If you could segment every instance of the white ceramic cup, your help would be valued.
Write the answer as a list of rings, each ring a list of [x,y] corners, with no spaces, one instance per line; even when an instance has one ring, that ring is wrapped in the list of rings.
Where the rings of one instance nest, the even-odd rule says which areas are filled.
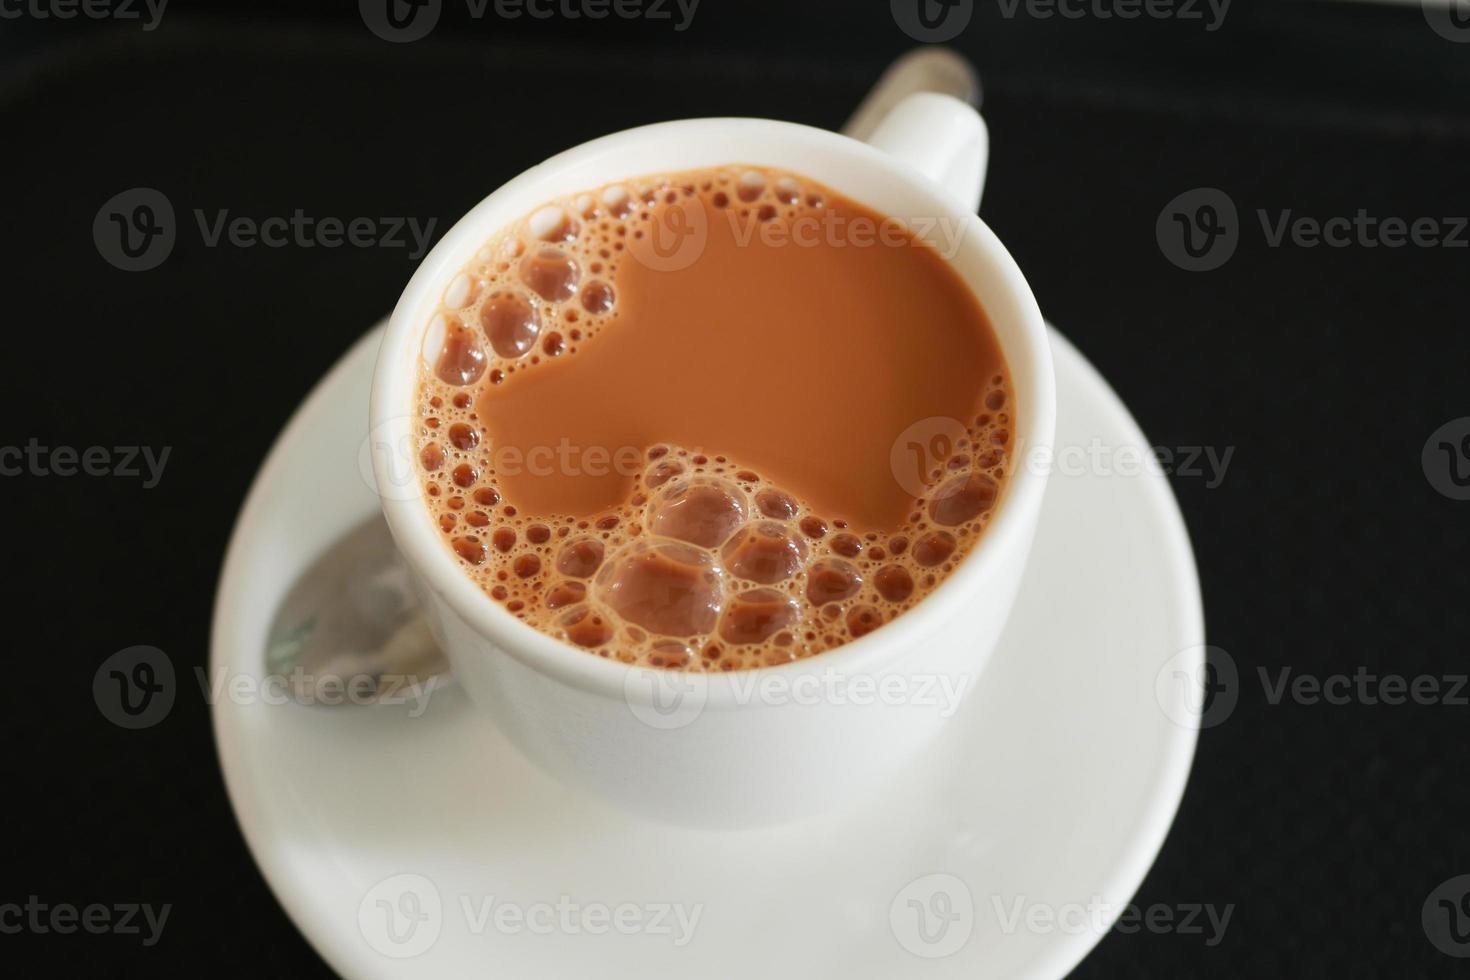
[[[431,629],[473,701],[527,757],[564,782],[593,791],[632,811],[679,824],[737,827],[781,821],[831,807],[877,789],[932,741],[974,685],[1007,619],[1030,549],[1044,491],[1044,468],[1017,465],[978,544],[928,597],[887,625],[838,649],[782,666],[711,675],[633,667],[574,648],[523,623],[494,602],[462,571],[402,466],[402,447],[412,446],[412,413],[424,333],[448,284],[497,231],[553,199],[622,180],[728,164],[767,166],[811,178],[879,213],[918,225],[937,220],[964,231],[947,259],[986,309],[1007,361],[1015,393],[1013,445],[1041,454],[1051,452],[1055,410],[1054,376],[1046,329],[1032,293],[1009,253],[976,215],[988,144],[984,123],[968,104],[941,94],[914,94],[887,111],[863,141],[802,125],[748,118],[693,119],[646,126],[594,140],[536,166],[492,193],[457,223],[422,262],[392,314],[372,382],[371,425],[374,469],[388,524],[409,568]]]

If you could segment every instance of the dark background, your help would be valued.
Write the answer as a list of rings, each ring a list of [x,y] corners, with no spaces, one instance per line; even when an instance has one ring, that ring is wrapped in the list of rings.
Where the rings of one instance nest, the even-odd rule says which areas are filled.
[[[173,903],[157,947],[123,936],[0,935],[0,962],[26,976],[328,976],[252,866],[228,805],[192,669],[205,663],[213,592],[228,533],[254,471],[289,412],[346,347],[391,307],[414,266],[403,249],[206,248],[187,223],[193,207],[249,215],[438,216],[437,233],[498,184],[559,149],[635,124],[695,115],[762,115],[837,128],[889,60],[912,46],[882,2],[774,3],[703,0],[687,32],[659,22],[470,21],[457,0],[427,40],[391,45],[367,31],[354,4],[260,3],[210,7],[173,0],[156,31],[123,22],[0,20],[0,169],[5,203],[0,249],[7,351],[0,400],[3,445],[173,447],[162,481],[24,475],[0,479],[13,637],[0,721],[5,743],[0,901]],[[1239,665],[1238,705],[1227,721],[1204,732],[1179,819],[1135,903],[1236,905],[1224,942],[1207,949],[1199,936],[1112,933],[1076,972],[1079,977],[1451,977],[1467,971],[1427,939],[1419,912],[1434,887],[1470,870],[1465,705],[1271,704],[1256,672],[1465,674],[1470,505],[1435,492],[1419,458],[1432,431],[1470,413],[1470,248],[1268,247],[1254,212],[1445,218],[1470,214],[1470,49],[1432,31],[1418,6],[1236,2],[1219,32],[1194,23],[1006,19],[986,0],[955,45],[981,67],[994,155],[982,214],[1015,254],[1048,314],[1119,390],[1154,443],[1236,448],[1223,483],[1174,477],[1200,565],[1210,639]],[[169,717],[142,732],[112,726],[90,696],[93,673],[109,654],[139,643],[163,648],[187,680]],[[160,188],[181,212],[179,245],[158,269],[123,273],[101,259],[90,228],[104,200],[137,185]],[[1225,190],[1241,209],[1241,246],[1219,271],[1186,273],[1164,258],[1154,222],[1174,196],[1201,185]]]

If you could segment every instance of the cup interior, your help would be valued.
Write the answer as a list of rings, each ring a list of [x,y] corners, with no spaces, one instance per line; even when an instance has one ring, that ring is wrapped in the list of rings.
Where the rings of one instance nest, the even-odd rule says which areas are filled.
[[[882,152],[846,136],[801,125],[756,119],[700,119],[650,125],[599,139],[563,153],[526,172],[491,194],[455,224],[423,261],[395,307],[380,353],[373,383],[370,422],[376,474],[388,524],[403,555],[430,588],[492,644],[543,671],[569,682],[626,697],[626,665],[579,651],[521,621],[490,599],[457,565],[419,497],[396,484],[393,447],[412,446],[411,411],[424,332],[446,286],[497,231],[553,199],[621,180],[731,164],[767,166],[806,176],[881,214],[912,223],[942,220],[964,229],[947,260],[976,296],[988,316],[1009,367],[1016,403],[1015,446],[1050,452],[1055,410],[1054,380],[1045,325],[1025,279],[998,239],[977,217],[935,185]],[[953,613],[986,576],[1008,573],[1003,565],[1029,548],[1030,523],[1039,509],[1045,474],[1017,464],[986,531],[952,573],[927,597],[878,631],[817,656],[758,670],[796,674],[819,670],[876,671],[939,618]],[[709,675],[710,705],[721,702],[720,689],[727,675]]]

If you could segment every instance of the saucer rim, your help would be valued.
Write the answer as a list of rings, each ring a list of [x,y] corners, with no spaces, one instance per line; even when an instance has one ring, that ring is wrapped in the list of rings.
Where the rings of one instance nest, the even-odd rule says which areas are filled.
[[[242,715],[227,697],[210,707],[217,756],[234,816],[248,850],[273,895],[306,941],[329,968],[343,978],[391,977],[391,969],[363,970],[361,959],[342,947],[341,930],[308,905],[308,883],[288,865],[278,845],[280,829],[264,804],[264,796],[250,792],[261,784],[245,745],[249,730],[234,721]],[[230,646],[231,602],[248,570],[242,566],[250,533],[266,503],[265,489],[274,484],[287,461],[285,449],[357,366],[370,377],[386,319],[362,336],[325,372],[290,417],[271,446],[246,495],[227,546],[212,611],[209,660],[211,673],[249,653],[224,656]],[[1107,889],[1119,903],[1132,900],[1161,851],[1181,805],[1197,748],[1198,728],[1173,722],[1168,730],[1175,734],[1160,753],[1152,792],[1144,798],[1139,828],[1122,842],[1108,879],[1115,886]],[[1159,514],[1159,554],[1167,557],[1177,604],[1170,612],[1180,618],[1181,650],[1196,652],[1194,667],[1203,666],[1205,640],[1203,602],[1194,554],[1180,507],[1164,475],[1146,472],[1138,482],[1150,499],[1150,509]],[[1054,365],[1073,360],[1081,376],[1098,385],[1119,414],[1117,422],[1140,446],[1148,444],[1131,412],[1110,384],[1074,344],[1048,323]],[[1062,978],[1076,968],[1109,932],[1061,933],[1047,951],[1038,955],[1027,975]]]

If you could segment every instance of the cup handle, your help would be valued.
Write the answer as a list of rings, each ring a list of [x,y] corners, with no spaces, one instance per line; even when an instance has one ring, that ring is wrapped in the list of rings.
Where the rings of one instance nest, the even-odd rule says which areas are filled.
[[[942,187],[972,211],[978,211],[988,161],[989,131],[975,107],[980,101],[980,85],[976,72],[966,59],[945,47],[918,48],[890,66],[844,127],[843,133],[889,153]]]

